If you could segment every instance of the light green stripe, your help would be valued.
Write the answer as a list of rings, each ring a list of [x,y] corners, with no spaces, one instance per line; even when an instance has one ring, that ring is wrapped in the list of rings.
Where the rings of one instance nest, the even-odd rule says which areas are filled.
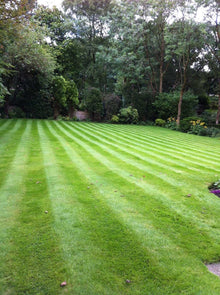
[[[23,185],[24,178],[26,171],[27,153],[29,144],[28,140],[30,133],[32,121],[28,121],[19,142],[15,156],[12,164],[8,172],[7,177],[5,181],[0,190],[0,205],[1,209],[0,214],[0,222],[1,226],[0,229],[0,258],[2,270],[0,272],[2,276],[4,275],[5,259],[7,259],[7,254],[10,250],[9,247],[11,238],[10,233],[11,227],[13,226],[17,216],[19,208],[19,203],[24,193],[23,189]],[[6,282],[4,277],[1,277],[0,289],[4,290]],[[1,294],[5,294],[3,290]]]
[[[189,217],[186,218],[190,218],[195,221],[198,217],[196,217],[194,212],[190,211],[187,207],[185,207],[183,203],[177,203],[172,201],[171,194],[172,194],[170,191],[170,195],[163,192],[158,193],[157,187],[152,186],[148,183],[137,181],[133,177],[129,177],[129,173],[119,167],[105,157],[83,141],[75,137],[69,132],[64,129],[58,122],[53,123],[65,134],[79,144],[83,148],[100,162],[100,165],[104,165],[110,170],[117,174],[124,179],[135,186],[139,187],[144,190],[148,197],[154,198],[159,201],[166,206],[171,210],[179,215],[186,217],[184,213]],[[209,229],[205,222],[200,224],[201,228]],[[58,136],[59,139],[62,140],[62,136]],[[50,128],[54,128],[51,125]],[[52,131],[55,132],[55,130]]]

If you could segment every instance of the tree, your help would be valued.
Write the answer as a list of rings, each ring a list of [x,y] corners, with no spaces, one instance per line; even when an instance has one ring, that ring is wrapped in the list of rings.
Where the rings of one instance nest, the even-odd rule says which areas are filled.
[[[120,98],[115,94],[111,93],[113,94],[108,94],[104,96],[104,102],[105,116],[107,120],[110,120],[112,117],[112,115],[116,115],[118,112],[120,108],[121,102]]]
[[[204,37],[206,47],[205,48],[206,50],[204,55],[205,57],[206,62],[216,83],[215,82],[216,85],[215,90],[218,96],[218,106],[216,118],[216,125],[220,124],[219,123],[220,115],[220,80],[219,76],[220,66],[220,57],[219,53],[220,45],[220,27],[219,22],[220,2],[217,0],[211,1],[209,0],[205,0],[207,1],[203,1],[204,6],[206,9],[206,15],[205,13],[206,19],[206,33]]]
[[[81,68],[78,76],[82,77],[80,82],[84,88],[86,83],[93,86],[101,87],[98,76],[101,77],[100,73],[99,66],[96,61],[98,49],[99,46],[107,42],[106,27],[106,20],[104,17],[111,8],[111,4],[112,0],[85,0],[81,1],[77,0],[63,0],[63,6],[65,11],[69,18],[72,25],[72,29],[70,30],[71,38],[78,41],[78,43],[68,42],[78,46],[80,41],[81,51]],[[74,77],[75,82],[77,77]]]
[[[8,76],[4,78],[4,84],[7,88],[10,94],[5,97],[5,112],[7,117],[9,103],[10,104],[20,104],[19,100],[23,101],[25,108],[26,104],[26,100],[33,96],[38,97],[40,90],[48,87],[54,71],[55,63],[53,58],[47,48],[40,44],[43,37],[37,26],[29,22],[23,25],[21,23],[18,30],[16,33],[16,38],[12,38],[5,42],[2,57],[4,62],[11,65],[12,70]]]
[[[45,27],[46,27],[47,32],[47,36],[50,40],[47,39],[47,41],[50,45],[55,46],[59,45],[60,44],[66,39],[66,35],[69,30],[68,26],[68,22],[66,21],[66,17],[62,11],[60,11],[57,7],[49,8],[45,6],[38,6],[38,8],[35,12],[34,15],[34,19],[38,22],[40,26]]]
[[[6,26],[8,22],[13,23],[18,22],[22,22],[24,18],[25,19],[28,18],[30,13],[31,13],[34,8],[36,4],[36,0],[0,0],[0,17],[1,15],[0,22],[1,26],[4,23]]]
[[[68,108],[68,114],[70,119],[72,119],[73,118],[74,110],[78,105],[79,104],[78,95],[78,90],[76,85],[74,81],[66,81],[66,101]]]
[[[181,19],[174,22],[166,31],[166,38],[170,44],[167,51],[166,59],[170,59],[171,55],[174,60],[178,66],[178,71],[180,82],[180,93],[178,106],[177,119],[177,125],[181,124],[180,123],[182,106],[183,99],[183,95],[186,89],[187,83],[187,74],[190,68],[197,59],[202,50],[203,46],[204,38],[204,31],[203,26],[194,22],[195,21],[185,19],[184,12]]]
[[[17,38],[17,31],[19,31],[20,24],[25,20],[29,19],[32,11],[35,6],[36,0],[0,0],[0,45],[1,43],[0,50],[0,99],[2,104],[5,99],[6,95],[9,95],[9,90],[8,92],[7,86],[4,81],[4,77],[9,75],[12,69],[11,64],[5,60],[4,55],[7,51],[7,47],[9,43]]]
[[[86,107],[91,116],[92,120],[100,120],[103,114],[103,108],[102,95],[100,90],[96,88],[92,87],[89,88],[85,90],[85,101]]]
[[[66,82],[63,76],[55,76],[52,81],[52,97],[54,112],[54,119],[56,120],[59,114],[61,107],[64,107],[66,103]]]

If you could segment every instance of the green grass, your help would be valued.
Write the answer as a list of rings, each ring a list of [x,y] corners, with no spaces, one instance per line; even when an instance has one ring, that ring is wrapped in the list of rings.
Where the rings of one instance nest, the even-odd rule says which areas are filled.
[[[220,261],[220,199],[208,192],[207,187],[209,183],[220,178],[220,140],[216,138],[205,138],[156,127],[60,122],[41,120],[0,120],[0,127],[0,263],[0,295],[25,294],[117,295],[174,294],[220,294],[220,278],[208,272],[205,263]],[[67,287],[60,288],[61,281],[67,281]]]

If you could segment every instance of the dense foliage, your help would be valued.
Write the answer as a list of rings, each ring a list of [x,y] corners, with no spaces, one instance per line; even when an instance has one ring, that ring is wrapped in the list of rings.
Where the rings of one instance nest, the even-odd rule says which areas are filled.
[[[199,116],[209,125],[219,124],[220,108],[219,81],[219,26],[218,21],[219,1],[199,0],[194,1],[150,0],[152,1],[134,0],[115,1],[111,0],[87,0],[83,1],[73,0],[63,0],[63,12],[56,8],[51,9],[44,6],[37,6],[36,1],[16,0],[8,7],[8,1],[1,1],[0,38],[0,110],[1,116],[7,117],[10,108],[19,107],[26,117],[47,118],[54,112],[54,119],[60,113],[73,118],[74,110],[78,108],[89,111],[92,120],[112,120],[112,116],[118,116],[118,120],[125,123],[130,121],[123,118],[124,109],[130,107],[136,109],[141,121],[162,119],[167,123],[168,118],[175,117],[175,122],[179,127],[184,117]],[[54,81],[61,76],[65,81],[65,96],[58,102],[55,95]],[[119,115],[120,107],[123,112]]]

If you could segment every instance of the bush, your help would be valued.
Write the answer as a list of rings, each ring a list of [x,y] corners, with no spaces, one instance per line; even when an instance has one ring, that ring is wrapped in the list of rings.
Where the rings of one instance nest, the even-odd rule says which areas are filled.
[[[209,125],[215,125],[216,120],[217,110],[214,110],[208,109],[204,111],[201,115],[202,120],[206,122]]]
[[[165,120],[159,118],[155,120],[155,125],[157,126],[164,127],[166,122]]]
[[[117,115],[113,115],[111,119],[111,122],[114,123],[118,123],[119,121],[119,117]]]
[[[84,94],[85,96],[85,101],[86,107],[91,116],[92,120],[100,120],[103,114],[103,109],[102,94],[100,90],[96,88],[92,87],[87,89],[86,89]]]
[[[183,119],[180,123],[180,128],[179,130],[183,132],[187,132],[193,134],[203,136],[215,137],[220,136],[220,129],[213,127],[208,127],[204,121],[197,117],[190,117]]]
[[[179,130],[183,132],[189,132],[192,125],[191,121],[195,121],[200,120],[202,119],[198,117],[188,117],[184,118],[184,119],[180,121]]]
[[[26,116],[24,112],[21,108],[16,106],[11,106],[13,107],[10,107],[8,112],[9,118],[25,118]]]
[[[131,106],[128,106],[130,107],[120,109],[120,111],[118,115],[119,119],[119,122],[129,124],[136,124],[138,123],[138,119],[139,117],[137,109],[136,109]]]
[[[208,187],[208,188],[210,191],[212,193],[219,197],[220,197],[220,178],[218,181],[211,183]]]
[[[207,127],[205,123],[206,122],[204,122],[199,119],[197,120],[191,120],[190,123],[191,124],[190,128],[189,133],[197,135],[206,136],[208,135]]]
[[[153,104],[155,106],[157,113],[158,117],[165,120],[169,117],[175,117],[177,114],[179,98],[180,95],[178,90],[174,92],[166,93],[161,93],[157,98]],[[192,94],[193,93],[189,91],[184,93],[183,97],[182,110],[182,114],[181,114],[183,118],[185,117],[192,116],[195,112],[196,107],[198,102],[197,97]]]
[[[207,135],[211,137],[220,137],[220,129],[214,127],[211,127],[206,129],[207,131]]]
[[[208,187],[209,190],[220,189],[220,179],[216,181],[211,183]]]
[[[175,117],[172,117],[168,118],[166,123],[165,126],[165,127],[170,129],[173,130],[177,130],[177,126]]]
[[[53,109],[49,97],[50,96],[49,91],[45,90],[40,90],[38,94],[38,96],[36,96],[36,93],[25,100],[24,105],[24,110],[26,113],[28,118],[32,118],[45,119],[49,117],[52,117],[53,113]]]
[[[104,100],[105,116],[107,120],[109,120],[111,119],[113,115],[115,115],[119,112],[121,101],[121,99],[115,94],[107,94],[106,96],[105,94]]]

